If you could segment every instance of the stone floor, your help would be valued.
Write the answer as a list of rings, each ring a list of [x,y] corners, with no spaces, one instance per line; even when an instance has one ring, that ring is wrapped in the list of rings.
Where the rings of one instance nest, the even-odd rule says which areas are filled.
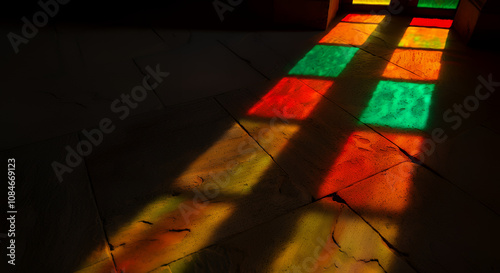
[[[333,31],[279,31],[245,32],[171,30],[160,28],[90,28],[60,25],[45,28],[16,54],[4,54],[1,71],[9,88],[7,99],[0,102],[1,121],[7,129],[1,137],[1,158],[16,158],[18,214],[17,233],[18,272],[454,272],[499,272],[500,218],[500,176],[495,167],[500,166],[500,96],[494,91],[500,84],[477,88],[486,81],[500,81],[500,53],[467,48],[452,29],[440,42],[436,33],[411,38],[407,49],[401,42],[413,18],[393,15],[380,21],[340,22],[345,13],[332,24]],[[127,107],[126,118],[112,108],[114,101],[143,83],[144,76],[157,66],[169,75],[137,105]],[[88,131],[96,139],[85,157],[70,154],[89,142]],[[96,133],[105,118],[114,126],[111,133]],[[58,177],[53,168],[55,161],[71,169]],[[464,114],[448,113],[454,104],[465,104]],[[433,87],[419,95],[416,85]],[[329,60],[331,48],[344,48]],[[326,35],[329,45],[317,46]],[[398,95],[386,94],[393,85]],[[1,28],[2,35],[10,31],[8,27]],[[1,52],[13,51],[5,45]]]

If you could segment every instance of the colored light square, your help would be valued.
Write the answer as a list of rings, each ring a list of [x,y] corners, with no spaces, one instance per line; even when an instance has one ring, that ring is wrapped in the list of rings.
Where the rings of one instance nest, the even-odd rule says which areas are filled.
[[[333,46],[327,45],[316,45],[307,53],[305,57],[301,59],[289,73],[291,75],[319,76],[324,77],[337,77],[345,68],[359,49],[355,47]]]
[[[419,0],[418,4],[417,6],[421,8],[431,8],[450,9],[456,9],[458,6],[459,0]]]
[[[400,47],[424,48],[433,49],[444,49],[445,47],[449,31],[448,29],[431,28],[419,27],[408,27],[402,39],[399,44]]]
[[[295,78],[285,77],[255,105],[247,112],[247,115],[251,115],[270,118],[275,117],[283,117],[287,119],[291,119],[302,120],[308,117],[322,97],[323,94],[333,85],[333,81],[312,79],[302,80]]]
[[[321,39],[319,43],[337,44],[354,45],[363,45],[371,34],[376,29],[377,25],[375,24],[349,23],[341,22],[335,26],[326,36]]]
[[[315,183],[319,182],[316,197],[320,198],[351,186],[357,182],[361,181],[397,164],[407,160],[396,148],[391,145],[389,141],[385,138],[387,134],[384,132],[384,137],[374,131],[366,130],[368,131],[356,131],[351,134],[342,147],[340,153],[335,156],[335,162],[328,170],[327,174],[323,180],[315,181]],[[406,138],[419,148],[423,138],[418,136],[416,139]]]
[[[353,2],[352,3],[356,5],[358,4],[363,5],[389,5],[391,1],[392,0],[353,0]]]
[[[415,190],[415,185],[416,165],[409,162],[406,162],[368,178],[361,183],[354,184],[353,186],[337,192],[339,196],[348,203],[350,207],[356,211],[370,212],[376,214],[382,213],[387,217],[391,217],[404,213],[411,204],[412,194]]]
[[[432,95],[435,85],[433,84],[422,84],[402,82],[381,81],[378,85],[370,101],[368,106],[361,115],[360,119],[363,123],[402,129],[423,129],[426,127]]]
[[[362,14],[349,14],[343,18],[342,21],[344,22],[363,23],[373,23],[377,24],[381,22],[385,17],[385,15],[380,15]]]
[[[433,27],[444,28],[449,28],[452,26],[453,20],[449,19],[440,19],[420,18],[413,18],[409,26]]]
[[[393,54],[389,63],[384,71],[383,76],[387,78],[405,79],[412,80],[438,80],[441,64],[442,52],[440,51],[419,50],[407,49],[396,49]]]

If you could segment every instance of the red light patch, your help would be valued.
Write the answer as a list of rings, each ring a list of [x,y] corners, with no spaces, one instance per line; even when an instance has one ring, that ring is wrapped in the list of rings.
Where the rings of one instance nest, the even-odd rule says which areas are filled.
[[[302,120],[308,117],[317,104],[322,99],[322,95],[333,85],[333,81],[309,79],[307,80],[302,80],[295,78],[285,77],[275,87],[247,112],[247,115],[251,115],[270,118],[277,117],[283,117],[287,119],[291,119]]]
[[[452,26],[453,20],[438,19],[420,18],[413,18],[413,19],[410,24],[410,26],[433,27],[444,28],[449,28]]]
[[[390,145],[388,141],[376,133],[368,131],[357,131],[350,135],[341,152],[330,169],[328,174],[318,188],[318,197],[322,197],[334,193],[383,170],[389,167],[408,160],[399,153],[396,147]]]

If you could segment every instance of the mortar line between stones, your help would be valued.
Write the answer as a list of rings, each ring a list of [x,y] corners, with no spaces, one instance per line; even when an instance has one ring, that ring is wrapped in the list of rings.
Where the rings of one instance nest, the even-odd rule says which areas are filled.
[[[167,107],[163,101],[158,94],[156,90],[156,88],[151,87],[151,89],[163,108],[163,109],[167,109]],[[139,71],[139,73],[143,75],[144,76],[148,75],[143,71],[134,58],[132,58],[132,60],[134,64]]]
[[[342,199],[340,203],[344,204],[353,212],[365,222],[373,231],[377,233],[382,240],[387,246],[387,247],[395,252],[396,252],[397,256],[398,256],[402,257],[405,262],[416,272],[419,273],[419,271],[413,263],[412,264],[408,258],[409,256],[410,255],[399,250],[393,245],[384,237],[383,238],[382,234],[363,217],[355,210],[344,200]],[[339,202],[339,201],[334,200],[334,201]],[[337,196],[337,197],[341,199],[341,198]]]
[[[209,245],[198,250],[188,254],[182,257],[172,261],[166,264],[164,264],[148,272],[154,272],[159,268],[166,267],[177,261],[181,260],[192,255],[199,253],[216,245],[231,239],[241,234],[270,223],[276,220],[276,219],[289,214],[302,208],[313,204],[319,201],[324,198],[321,198],[304,204],[297,207],[291,209],[281,214],[277,215],[271,219],[267,221],[258,224],[247,229],[230,235],[224,238],[220,239],[220,241]],[[340,211],[338,216],[337,214],[337,218],[339,217],[340,213]]]
[[[403,161],[393,165],[368,176],[356,181],[349,185],[332,193],[331,193],[320,198],[318,199],[321,199],[335,195],[339,192],[350,188],[354,186],[379,174],[387,171],[391,169],[407,162],[409,161]]]
[[[219,105],[219,106],[223,108],[226,112],[238,125],[241,129],[245,131],[248,136],[254,140],[257,144],[272,160],[285,174],[288,179],[290,177],[288,173],[278,164],[273,156],[259,143],[237,119],[236,117],[232,115],[233,114],[229,112],[216,97],[213,97],[213,98]]]
[[[240,59],[244,62],[254,70],[266,79],[270,81],[271,79],[268,77],[262,72],[253,66],[251,62],[248,60],[244,58],[239,55],[234,51],[222,42],[221,41],[217,39],[218,44],[219,43],[230,52],[234,55]]]
[[[89,185],[93,199],[95,207],[97,211],[99,218],[99,222],[105,239],[107,244],[107,247],[109,251],[113,264],[115,271],[118,272],[118,269],[113,253],[112,254],[113,247],[109,240],[109,238],[104,225],[104,220],[102,216],[101,211],[98,204],[97,199],[90,174],[88,167],[88,165],[85,157],[83,157],[83,165],[85,166],[85,170],[89,183]],[[82,141],[79,134],[78,133],[77,137],[79,141]]]

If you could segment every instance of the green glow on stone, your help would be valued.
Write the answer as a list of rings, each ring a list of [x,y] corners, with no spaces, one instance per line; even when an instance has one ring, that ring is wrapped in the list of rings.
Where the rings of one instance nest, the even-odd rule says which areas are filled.
[[[419,0],[418,5],[418,7],[423,8],[432,8],[451,9],[456,9],[458,5],[459,1],[460,0]]]
[[[427,123],[431,101],[432,94],[435,88],[435,84],[422,84],[402,82],[385,81],[381,81],[378,85],[370,101],[368,106],[362,114],[360,119],[363,123],[402,129],[425,129]]]
[[[355,47],[334,46],[328,45],[316,45],[307,53],[305,57],[301,59],[289,73],[291,75],[317,76],[328,77],[337,77],[351,60],[359,48]]]

